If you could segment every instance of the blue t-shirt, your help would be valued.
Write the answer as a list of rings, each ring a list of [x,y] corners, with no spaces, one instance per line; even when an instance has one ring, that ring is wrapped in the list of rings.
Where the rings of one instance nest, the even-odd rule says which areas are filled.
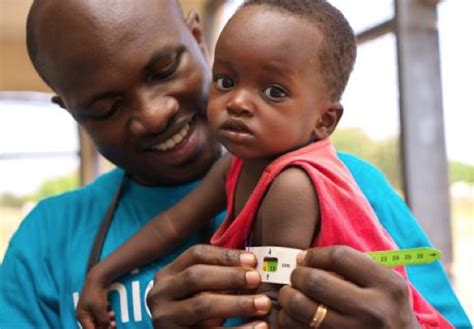
[[[0,321],[1,328],[79,328],[74,311],[84,279],[86,266],[92,242],[124,172],[117,168],[84,188],[43,200],[25,219],[11,241],[1,268]],[[377,169],[350,155],[342,154],[340,156],[369,200],[383,225],[401,248],[430,245],[427,239],[406,207]],[[159,212],[172,206],[195,187],[197,183],[174,187],[145,187],[130,181],[124,191],[105,241],[102,259],[135,233],[151,218]],[[172,253],[123,277],[112,286],[112,307],[116,313],[117,328],[152,328],[145,298],[151,286],[155,272],[170,262],[185,249],[199,241],[197,233],[189,241]],[[438,263],[429,267],[409,268],[408,273],[413,283],[426,298],[457,327],[470,326],[466,316],[452,290],[445,273]]]

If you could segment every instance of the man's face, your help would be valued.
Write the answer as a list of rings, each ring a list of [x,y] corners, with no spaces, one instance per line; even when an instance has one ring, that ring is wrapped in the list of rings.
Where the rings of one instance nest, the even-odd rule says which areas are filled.
[[[205,114],[210,76],[206,57],[200,34],[200,27],[196,18],[185,21],[172,2],[157,0],[109,0],[82,4],[74,1],[60,7],[49,21],[56,22],[41,25],[38,35],[38,41],[51,83],[67,109],[88,132],[102,154],[113,163],[129,172],[136,181],[149,185],[182,183],[201,177],[217,157],[218,147],[205,122]]]
[[[242,9],[228,24],[220,36],[216,46],[213,68],[213,80],[208,109],[208,119],[224,146],[233,154],[246,159],[271,158],[306,145],[315,138],[327,137],[315,132],[325,123],[323,116],[333,105],[329,100],[327,89],[318,68],[318,55],[321,46],[322,36],[318,29],[312,24],[298,17],[270,9],[266,6],[252,5]]]

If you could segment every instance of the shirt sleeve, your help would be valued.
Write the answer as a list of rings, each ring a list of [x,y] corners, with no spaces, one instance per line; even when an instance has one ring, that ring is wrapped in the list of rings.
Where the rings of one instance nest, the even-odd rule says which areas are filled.
[[[338,153],[338,157],[342,160],[353,176],[362,191],[370,203],[382,225],[400,248],[412,248],[432,245],[430,241],[405,203],[393,189],[380,171],[368,163],[350,154]],[[411,282],[429,303],[433,306],[449,321],[457,328],[472,328],[468,318],[454,292],[444,269],[439,261],[429,265],[407,267],[407,273]]]
[[[48,258],[48,236],[45,231],[46,229],[43,224],[46,216],[40,203],[24,220],[11,240],[0,271],[1,280],[0,313],[2,328],[60,328],[58,295],[54,279],[51,272],[51,264]]]

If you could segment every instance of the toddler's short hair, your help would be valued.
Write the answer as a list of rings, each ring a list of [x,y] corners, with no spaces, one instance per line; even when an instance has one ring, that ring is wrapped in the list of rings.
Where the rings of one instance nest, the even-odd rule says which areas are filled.
[[[246,0],[243,4],[240,9],[253,5],[263,5],[292,14],[305,19],[314,24],[322,34],[323,38],[322,45],[318,57],[319,69],[325,82],[331,101],[339,101],[349,79],[350,74],[353,68],[356,56],[356,42],[353,30],[344,16],[340,11],[325,0]]]

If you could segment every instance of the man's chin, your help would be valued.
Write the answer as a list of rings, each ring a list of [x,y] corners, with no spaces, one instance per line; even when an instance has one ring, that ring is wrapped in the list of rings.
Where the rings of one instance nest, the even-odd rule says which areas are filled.
[[[153,186],[164,185],[178,185],[188,183],[203,178],[220,155],[220,148],[216,145],[215,147],[211,145],[206,145],[199,149],[195,148],[195,151],[186,158],[180,158],[179,161],[164,164],[157,159],[154,161],[147,160],[137,164],[134,169],[130,168],[131,175],[134,180],[143,185]]]
[[[185,184],[190,183],[197,180],[202,178],[207,172],[209,168],[201,167],[203,168],[197,168],[194,166],[187,167],[187,166],[176,168],[163,168],[159,170],[149,170],[147,175],[143,175],[143,172],[137,174],[131,173],[131,178],[137,183],[141,185],[148,186],[173,186]],[[164,171],[167,174],[163,175]]]

